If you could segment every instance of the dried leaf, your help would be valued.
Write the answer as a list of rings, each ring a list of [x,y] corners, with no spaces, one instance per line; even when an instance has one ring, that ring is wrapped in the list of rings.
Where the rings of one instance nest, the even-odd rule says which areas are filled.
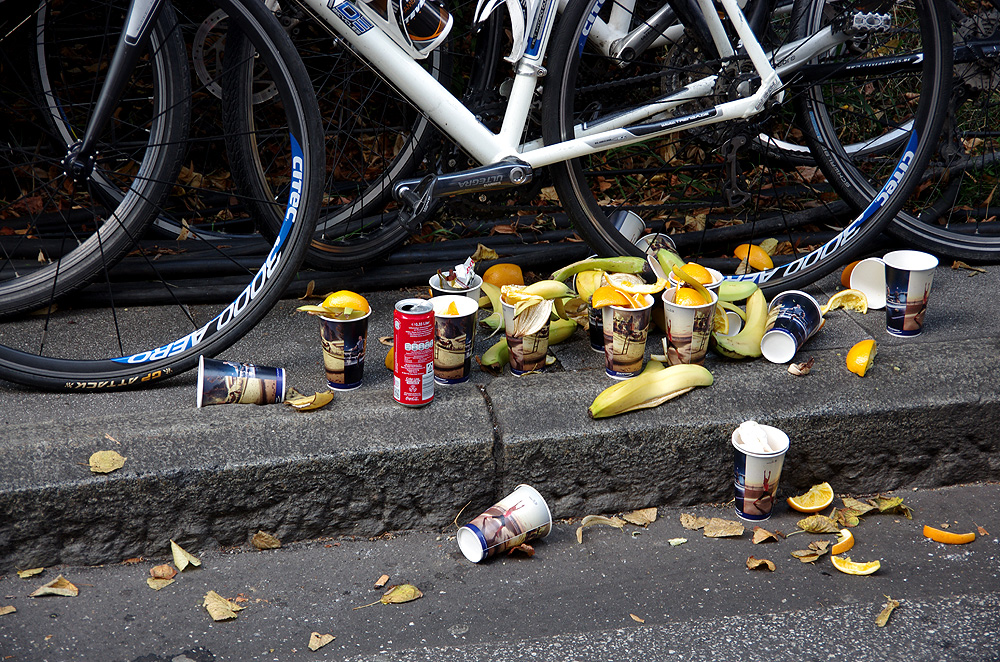
[[[151,577],[146,579],[147,585],[154,590],[159,590],[175,582],[175,580],[171,578],[157,578]]]
[[[16,608],[11,605],[0,607],[0,616],[1,616],[16,612]]]
[[[172,579],[177,575],[177,570],[168,564],[161,564],[150,569],[150,574],[152,578],[159,579]]]
[[[639,526],[647,526],[656,520],[657,516],[657,510],[654,506],[650,508],[640,509],[622,515],[622,518],[627,522]]]
[[[842,499],[844,506],[843,510],[848,511],[852,514],[859,516],[863,516],[875,508],[875,506],[851,497],[844,497]]]
[[[836,509],[831,519],[839,526],[842,528],[851,528],[860,525],[860,518],[847,509]]]
[[[479,243],[476,250],[471,257],[474,262],[495,260],[499,258],[499,256],[497,252]]]
[[[639,623],[645,623],[645,620],[634,614],[630,613],[630,617],[635,621]]]
[[[881,513],[896,513],[901,514],[908,519],[912,519],[912,510],[904,504],[901,497],[886,497],[882,495],[878,495],[874,500],[869,501],[878,508]]]
[[[517,552],[525,554],[530,557],[533,557],[535,553],[534,547],[526,543],[522,544],[512,548],[508,551],[508,555],[511,555]]]
[[[702,528],[709,522],[709,518],[687,514],[680,514],[680,522],[683,527],[690,530],[697,530]]]
[[[126,458],[125,458],[115,451],[110,450],[96,452],[90,456],[89,463],[91,471],[95,473],[110,473],[123,467]]]
[[[989,534],[987,530],[983,527],[977,525],[979,535],[982,536],[988,536]]]
[[[308,646],[311,651],[315,651],[333,641],[335,637],[329,634],[321,634],[317,632],[312,632]]]
[[[792,551],[791,555],[804,563],[814,563],[822,556],[830,551],[830,540],[818,540],[812,542],[808,545],[808,549]]]
[[[171,549],[173,557],[173,562],[179,571],[184,571],[189,564],[195,566],[201,566],[201,561],[183,549],[175,542],[171,539]]]
[[[420,598],[424,595],[416,586],[409,584],[392,586],[381,598],[380,602],[384,604],[397,604],[409,602]]]
[[[746,562],[747,568],[751,570],[768,570],[772,572],[775,571],[776,567],[772,561],[765,559],[758,559],[753,556],[749,556]]]
[[[773,533],[755,525],[753,531],[752,544],[759,544],[770,540],[771,541],[778,542],[778,537]]]
[[[672,546],[678,546],[686,543],[689,541],[685,538],[673,538],[668,540],[668,543]]]
[[[967,274],[971,277],[976,275],[976,272],[981,273],[987,273],[986,269],[978,267],[971,266],[964,262],[956,260],[953,263],[951,268],[954,270],[963,269],[969,270],[971,273]]]
[[[57,578],[35,590],[29,597],[36,597],[46,595],[56,595],[68,597],[76,597],[79,593],[79,589],[60,574]]]
[[[788,370],[789,373],[795,376],[805,376],[809,374],[813,365],[814,365],[815,359],[811,357],[807,362],[790,364]]]
[[[237,617],[237,612],[244,608],[240,605],[221,596],[214,591],[210,590],[204,597],[203,605],[207,610],[214,621],[219,621],[232,619]]]
[[[803,530],[812,533],[839,533],[841,527],[829,517],[816,514],[798,521],[797,526]]]
[[[889,618],[894,609],[899,606],[900,602],[891,598],[890,596],[886,595],[887,601],[884,607],[876,619],[875,624],[879,627],[883,627],[886,625]]]
[[[577,535],[578,543],[582,544],[583,540],[583,529],[596,524],[601,524],[623,529],[625,521],[616,517],[608,517],[593,515],[588,515],[582,519],[581,525],[577,530]]]
[[[284,403],[299,411],[310,411],[319,409],[330,403],[334,397],[333,391],[316,392],[313,396],[286,399]]]
[[[46,569],[43,567],[21,570],[17,572],[18,577],[25,579],[42,573]]]
[[[315,280],[310,280],[307,285],[306,290],[303,296],[298,298],[298,300],[304,300],[313,297],[314,292],[315,288]]]
[[[281,541],[274,536],[266,532],[260,530],[251,538],[251,543],[257,550],[276,549],[281,547]]]
[[[705,537],[719,538],[720,537],[734,537],[741,536],[744,531],[744,527],[740,522],[734,521],[724,520],[720,518],[711,518],[704,528],[703,532]]]

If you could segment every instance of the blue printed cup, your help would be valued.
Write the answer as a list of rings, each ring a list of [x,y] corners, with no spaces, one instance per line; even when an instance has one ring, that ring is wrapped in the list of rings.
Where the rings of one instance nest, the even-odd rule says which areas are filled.
[[[221,404],[251,404],[266,405],[284,401],[286,385],[284,369],[266,366],[209,359],[201,356],[199,360],[197,391],[197,407]]]
[[[370,310],[363,317],[341,320],[320,316],[321,328],[321,341],[325,373],[330,389],[341,390],[352,390],[361,386],[363,377],[368,325],[371,312]]]
[[[935,268],[939,265],[937,258],[927,253],[909,250],[892,251],[884,256],[886,292],[886,328],[888,333],[898,336],[909,337],[919,335],[923,329],[928,299]]]
[[[741,438],[739,429],[733,432],[732,443],[734,450],[734,488],[736,513],[740,518],[753,521],[765,520],[770,517],[785,456],[789,446],[789,439],[786,433],[779,429],[771,426],[761,425],[767,436],[768,450],[748,447]]]
[[[813,297],[802,291],[790,290],[777,295],[770,304],[767,324],[761,342],[761,352],[766,359],[774,363],[786,363],[792,360],[799,348],[820,329],[823,322],[821,307]]]

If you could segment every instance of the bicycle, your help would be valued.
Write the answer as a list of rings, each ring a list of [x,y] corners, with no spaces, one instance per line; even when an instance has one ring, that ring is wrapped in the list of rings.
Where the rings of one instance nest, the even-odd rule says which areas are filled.
[[[0,185],[0,296],[6,318],[0,328],[0,378],[32,386],[69,390],[99,390],[144,385],[193,367],[201,354],[212,356],[242,337],[279,299],[298,270],[320,202],[323,162],[318,109],[305,72],[286,33],[262,3],[229,1],[164,3],[160,0],[82,2],[4,0],[0,47]],[[249,224],[253,207],[271,207],[282,216],[280,232],[264,259],[247,259],[229,248],[228,233],[202,233],[202,224],[216,221],[222,229],[236,217]],[[225,93],[220,100],[203,80],[192,84],[185,49],[216,7],[227,17],[215,36],[225,40],[225,55],[208,75]],[[128,288],[118,283],[114,265],[122,258],[143,269],[174,306],[175,317],[152,328],[143,309],[149,300],[130,298]],[[249,145],[258,172],[270,182],[275,195],[264,201],[251,200],[227,170],[226,148],[236,130]],[[233,293],[225,305],[200,307],[205,287],[186,288],[177,280],[199,262],[186,257],[208,254],[229,271],[217,284]],[[190,230],[187,239],[169,245],[139,240],[148,226],[160,218]],[[95,290],[111,302],[107,317],[85,329],[72,306],[85,306]],[[68,356],[67,339],[86,333],[90,356]],[[252,103],[256,83],[264,79],[270,91],[267,103]],[[19,60],[27,55],[41,59],[42,66],[27,67]],[[97,280],[87,291],[78,291],[86,282]]]
[[[793,252],[795,224],[829,223],[843,228],[769,271],[739,276],[758,281],[771,291],[808,284],[862,250],[868,238],[880,232],[915,186],[945,112],[951,56],[950,33],[939,3],[877,3],[864,13],[841,3],[750,3],[751,26],[738,9],[724,2],[726,25],[691,3],[568,3],[556,24],[554,3],[543,2],[526,20],[532,40],[527,54],[517,62],[500,131],[495,135],[430,75],[418,68],[391,36],[370,27],[376,20],[369,5],[339,2],[328,7],[317,0],[298,0],[293,4],[336,33],[344,46],[369,63],[482,167],[462,173],[435,174],[391,184],[401,211],[394,219],[351,230],[344,239],[374,255],[397,238],[414,231],[436,198],[470,191],[492,191],[526,181],[538,167],[549,165],[560,197],[587,243],[602,253],[637,253],[607,219],[620,208],[638,211],[653,230],[685,227],[676,244],[694,256],[719,242],[732,244],[784,233]],[[780,171],[767,145],[778,139],[809,151],[815,167]],[[550,80],[540,98],[543,139],[522,138],[538,85]],[[555,45],[544,67],[557,74],[541,79],[550,35]],[[736,120],[722,113],[738,107],[754,108]],[[877,143],[881,149],[859,152],[844,145]],[[678,34],[677,16],[693,28]],[[732,46],[741,40],[756,57]],[[725,146],[726,154],[711,154],[712,146]],[[702,181],[707,173],[718,178],[718,184]],[[905,140],[882,141],[888,132]],[[772,62],[779,78],[768,79]],[[722,209],[723,223],[711,228]],[[664,182],[678,185],[663,194]]]

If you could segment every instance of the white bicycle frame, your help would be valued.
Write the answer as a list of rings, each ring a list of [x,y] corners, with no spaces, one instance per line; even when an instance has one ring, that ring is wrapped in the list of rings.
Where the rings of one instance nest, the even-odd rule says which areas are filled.
[[[771,97],[781,98],[783,84],[781,77],[818,55],[848,40],[844,34],[834,35],[830,28],[766,54],[746,20],[737,0],[718,0],[762,82],[753,95],[726,102],[694,114],[670,119],[664,114],[696,98],[712,94],[719,76],[708,76],[658,100],[601,120],[597,123],[577,126],[574,138],[547,146],[540,139],[522,144],[529,108],[544,70],[542,66],[560,2],[568,0],[542,0],[527,21],[528,46],[515,68],[515,76],[499,133],[491,132],[454,96],[416,62],[369,18],[370,7],[352,0],[299,0],[394,86],[410,102],[481,165],[493,164],[511,156],[536,168],[606,150],[609,146],[622,147],[683,130],[730,120],[748,118],[762,111]],[[595,15],[585,36],[592,45],[606,53],[612,41],[628,33],[632,13],[631,5],[616,2],[607,24]],[[719,51],[723,56],[735,53],[712,0],[697,0]],[[673,26],[658,39],[665,43],[683,30],[682,26]],[[637,122],[651,121],[637,130]]]

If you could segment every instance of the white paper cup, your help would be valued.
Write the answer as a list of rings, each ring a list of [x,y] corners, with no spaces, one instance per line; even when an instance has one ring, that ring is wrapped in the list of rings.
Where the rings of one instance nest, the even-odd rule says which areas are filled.
[[[285,398],[286,381],[284,369],[266,366],[215,360],[199,356],[197,388],[197,407],[221,404],[254,404],[263,405],[283,402]]]
[[[772,426],[760,425],[767,433],[769,444],[779,450],[768,453],[762,453],[749,450],[741,445],[739,428],[732,433],[732,443],[734,450],[734,484],[736,513],[740,518],[753,521],[767,520],[771,515],[783,462],[789,446],[789,437],[781,430]]]
[[[435,274],[430,277],[428,282],[434,296],[453,295],[465,296],[473,299],[478,303],[481,295],[482,277],[478,275],[474,275],[469,287],[464,289],[458,289],[450,288],[441,284],[440,276]]]
[[[682,306],[673,302],[678,288],[674,287],[663,291],[662,298],[668,345],[667,356],[669,365],[686,364],[703,364],[710,340],[718,297],[714,291],[709,290],[712,300],[700,306]]]
[[[886,303],[886,293],[885,266],[882,260],[878,258],[868,258],[859,262],[852,271],[849,281],[851,289],[855,289],[864,293],[867,299],[868,308],[878,310],[884,308]]]
[[[645,222],[638,215],[633,212],[625,210],[619,210],[611,215],[609,219],[626,240],[629,243],[635,243],[637,239],[641,236],[645,228]]]
[[[531,540],[547,536],[551,529],[552,517],[544,498],[531,486],[522,483],[509,495],[461,528],[456,535],[461,552],[471,561],[477,563],[490,556],[502,553]]]
[[[502,301],[506,337],[509,351],[509,364],[511,373],[518,376],[527,373],[540,371],[544,369],[548,348],[549,326],[548,321],[540,330],[535,333],[524,336],[515,336],[510,332],[514,325],[514,306]],[[551,301],[547,301],[539,305],[548,305],[551,311]]]
[[[706,270],[712,275],[713,281],[709,284],[703,284],[707,289],[716,293],[724,279],[723,274],[717,270],[706,267]],[[667,274],[667,278],[671,287],[684,287],[687,285],[682,282],[671,272]]]
[[[467,296],[455,295],[435,296],[431,300],[435,316],[434,379],[437,383],[446,385],[460,383],[468,380],[471,374],[472,357],[475,347],[475,336],[477,323],[476,314],[479,308],[478,302]],[[447,312],[453,303],[457,314]]]

